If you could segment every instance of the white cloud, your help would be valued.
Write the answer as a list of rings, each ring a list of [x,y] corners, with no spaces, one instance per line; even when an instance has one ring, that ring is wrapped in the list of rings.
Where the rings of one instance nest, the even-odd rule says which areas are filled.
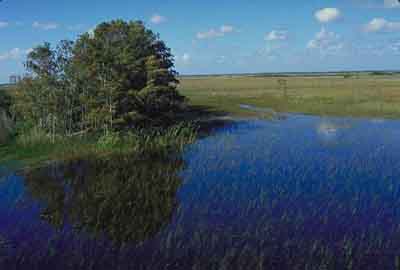
[[[150,22],[154,24],[159,24],[163,23],[167,21],[167,18],[158,14],[155,14],[150,18]]]
[[[384,0],[384,7],[387,8],[399,8],[400,6],[400,2],[397,0]]]
[[[235,28],[233,26],[229,25],[222,25],[218,30],[212,29],[209,30],[204,32],[198,32],[196,36],[198,40],[199,39],[208,39],[225,36],[225,34],[227,34],[235,32]]]
[[[313,50],[317,50],[323,55],[334,54],[338,52],[344,48],[344,43],[341,39],[339,35],[333,32],[330,32],[323,28],[315,35],[315,37],[307,43],[307,48]]]
[[[266,41],[282,41],[287,40],[288,34],[288,32],[286,31],[273,30],[267,34],[265,38]]]
[[[335,8],[325,8],[320,10],[319,9],[316,13],[315,11],[315,18],[321,23],[327,23],[332,22],[337,20],[341,17],[341,13],[339,9]]]
[[[60,26],[56,23],[52,22],[41,23],[36,21],[32,25],[32,27],[43,30],[54,30],[58,28]]]
[[[4,21],[0,21],[0,28],[4,28],[9,26],[9,23]]]
[[[383,18],[373,18],[369,23],[364,26],[364,30],[367,32],[391,32],[400,31],[400,22],[390,22]]]

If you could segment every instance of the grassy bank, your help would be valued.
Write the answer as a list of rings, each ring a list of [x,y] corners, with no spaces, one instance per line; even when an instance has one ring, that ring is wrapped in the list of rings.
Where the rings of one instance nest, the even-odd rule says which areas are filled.
[[[191,100],[192,105],[201,106],[208,106],[215,111],[223,111],[236,116],[252,116],[258,113],[239,108],[239,104],[247,104],[262,107],[268,107],[279,112],[292,112],[310,114],[338,116],[373,117],[400,118],[400,75],[380,75],[362,74],[354,76],[313,76],[302,77],[298,76],[286,77],[240,76],[218,76],[196,77],[181,77],[180,91]],[[286,80],[284,82],[279,84],[279,80]]]
[[[54,143],[48,138],[36,133],[18,137],[10,143],[6,145],[0,146],[0,164],[14,167],[23,168],[27,167],[31,168],[40,166],[50,161],[64,161],[94,157],[100,157],[118,153],[121,154],[131,155],[138,159],[148,159],[154,156],[163,156],[178,153],[183,151],[184,147],[193,142],[197,136],[197,130],[194,125],[188,124],[180,124],[162,131],[158,130],[154,130],[138,131],[122,134],[113,133],[106,136],[75,137],[73,138],[57,138]],[[19,164],[11,164],[16,160]]]

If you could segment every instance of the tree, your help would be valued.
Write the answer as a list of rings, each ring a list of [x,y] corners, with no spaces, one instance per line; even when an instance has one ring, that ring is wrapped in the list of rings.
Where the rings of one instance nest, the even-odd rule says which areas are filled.
[[[100,24],[94,31],[92,35],[87,33],[81,36],[75,44],[73,62],[76,67],[86,70],[85,81],[90,81],[97,97],[95,108],[89,108],[95,110],[97,114],[102,114],[108,128],[128,126],[140,117],[149,120],[154,120],[162,116],[166,113],[176,111],[185,99],[177,92],[176,87],[179,82],[176,78],[177,73],[174,69],[173,57],[170,50],[160,38],[150,30],[146,29],[142,22],[125,22],[120,20]]]
[[[35,126],[46,132],[54,139],[56,135],[70,136],[78,132],[119,130],[130,128],[141,119],[149,123],[164,122],[166,116],[171,117],[184,104],[184,97],[180,95],[176,89],[178,84],[177,73],[174,69],[173,57],[170,50],[160,38],[140,22],[125,22],[120,20],[100,24],[92,34],[87,33],[80,36],[76,42],[63,40],[54,49],[49,43],[45,43],[33,49],[27,56],[26,67],[31,76],[17,85],[15,110],[21,119],[28,120]]]

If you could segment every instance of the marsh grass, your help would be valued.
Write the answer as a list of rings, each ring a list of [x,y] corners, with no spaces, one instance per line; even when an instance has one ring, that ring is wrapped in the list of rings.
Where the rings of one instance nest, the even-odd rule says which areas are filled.
[[[106,135],[87,136],[68,138],[56,137],[54,143],[47,135],[35,130],[17,137],[12,143],[6,145],[0,146],[0,163],[7,164],[16,160],[20,162],[18,166],[29,167],[35,167],[47,162],[54,161],[64,161],[96,156],[103,157],[115,153],[136,155],[137,157],[146,158],[159,155],[165,155],[182,151],[186,145],[193,143],[197,136],[197,129],[194,123],[183,123],[164,129],[144,129],[136,130],[125,133],[110,133]]]
[[[240,108],[239,104],[247,104],[260,107],[267,107],[279,112],[288,112],[319,115],[367,117],[375,117],[396,118],[400,117],[400,76],[384,76],[361,75],[357,77],[346,78],[342,76],[324,77],[284,77],[285,84],[282,84],[282,77],[231,76],[185,77],[181,79],[180,91],[189,98],[192,105],[199,106],[209,106],[211,111],[223,111],[236,116],[256,116],[260,114]]]

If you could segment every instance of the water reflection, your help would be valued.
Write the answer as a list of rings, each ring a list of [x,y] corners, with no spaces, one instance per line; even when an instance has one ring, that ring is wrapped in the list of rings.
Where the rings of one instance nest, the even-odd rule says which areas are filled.
[[[131,158],[127,156],[115,156],[104,159],[79,160],[37,169],[24,174],[23,178],[19,176],[10,176],[0,184],[0,269],[130,269],[135,262],[132,253],[146,241],[156,236],[170,221],[178,206],[177,191],[183,180],[177,173],[183,169],[183,161],[181,157],[161,158],[146,161]]]
[[[32,197],[46,205],[41,214],[41,218],[58,228],[63,228],[66,224],[70,224],[76,229],[87,231],[96,236],[104,235],[119,243],[137,243],[145,240],[155,235],[170,219],[177,205],[176,192],[182,180],[176,175],[183,165],[183,160],[170,160],[134,161],[125,156],[117,156],[106,160],[100,159],[75,161],[50,168],[44,168],[33,171],[26,175],[25,182],[27,190]]]
[[[316,128],[317,133],[322,141],[328,144],[330,144],[334,143],[338,141],[338,137],[343,130],[351,128],[351,126],[355,123],[352,123],[350,119],[340,118],[336,118],[325,117],[321,118]]]
[[[7,248],[0,250],[0,265],[5,269],[38,269],[219,269],[333,269],[398,269],[400,265],[400,121],[386,120],[378,125],[369,119],[324,118],[298,115],[290,115],[287,119],[280,121],[253,121],[241,122],[200,140],[186,152],[183,158],[136,161],[120,157],[109,160],[83,160],[34,171],[24,178],[16,177],[0,183],[0,243],[7,243]],[[333,135],[335,143],[326,144],[323,138]]]

